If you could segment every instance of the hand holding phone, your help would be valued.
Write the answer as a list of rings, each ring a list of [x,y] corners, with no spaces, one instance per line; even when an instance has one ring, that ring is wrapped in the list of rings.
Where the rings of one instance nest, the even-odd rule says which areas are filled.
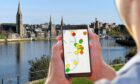
[[[65,71],[66,78],[67,77],[71,77],[86,76],[90,76],[91,74],[90,56],[89,49],[89,42],[88,31],[88,27],[85,25],[67,25],[69,26],[64,26],[62,31],[63,33],[63,39],[64,55]]]

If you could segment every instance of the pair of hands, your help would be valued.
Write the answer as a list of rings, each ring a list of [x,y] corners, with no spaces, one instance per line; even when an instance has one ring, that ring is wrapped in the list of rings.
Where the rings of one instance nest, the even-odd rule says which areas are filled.
[[[95,34],[89,29],[89,38],[93,41],[90,44],[90,53],[91,59],[92,73],[91,77],[88,78],[93,81],[94,81],[98,80],[102,78],[106,78],[112,80],[115,76],[115,72],[108,66],[103,62],[102,55],[102,50],[99,40],[98,36]],[[71,79],[67,79],[65,76],[64,66],[63,59],[63,51],[62,40],[62,36],[58,36],[57,39],[57,44],[53,46],[52,51],[52,58],[49,69],[48,76],[46,82],[46,84],[71,84]]]

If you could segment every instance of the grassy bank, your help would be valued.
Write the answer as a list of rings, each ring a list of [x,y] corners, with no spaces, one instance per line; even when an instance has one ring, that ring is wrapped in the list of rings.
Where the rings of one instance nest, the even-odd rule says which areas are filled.
[[[93,81],[91,81],[84,77],[80,77],[76,78],[73,78],[72,80],[72,84],[93,84]],[[116,65],[112,65],[113,68],[117,71],[123,67],[123,65],[122,64],[118,64]],[[29,84],[44,84],[45,83],[45,79],[44,80],[40,80]]]
[[[29,41],[46,41],[51,40],[52,41],[57,39],[55,38],[49,38],[51,39],[45,38],[32,38],[34,39],[28,38],[20,38],[18,39],[0,39],[0,43],[11,42],[16,42]]]

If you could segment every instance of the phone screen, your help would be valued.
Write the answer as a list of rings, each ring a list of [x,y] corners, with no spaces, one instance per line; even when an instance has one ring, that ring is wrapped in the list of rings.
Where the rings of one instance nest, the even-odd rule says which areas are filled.
[[[72,30],[68,29],[70,30],[63,30],[63,38],[64,54],[65,70],[65,74],[75,74],[86,73],[90,73],[91,71],[90,63],[89,48],[88,36],[88,32],[87,29],[70,29]]]

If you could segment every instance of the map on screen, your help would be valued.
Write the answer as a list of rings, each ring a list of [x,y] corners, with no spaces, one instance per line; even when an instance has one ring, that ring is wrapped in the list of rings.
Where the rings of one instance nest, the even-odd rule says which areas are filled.
[[[65,67],[65,72],[66,74],[75,73],[86,73],[90,72],[90,64],[89,51],[88,36],[87,29],[77,29],[73,30],[63,30],[63,37],[64,51]]]

